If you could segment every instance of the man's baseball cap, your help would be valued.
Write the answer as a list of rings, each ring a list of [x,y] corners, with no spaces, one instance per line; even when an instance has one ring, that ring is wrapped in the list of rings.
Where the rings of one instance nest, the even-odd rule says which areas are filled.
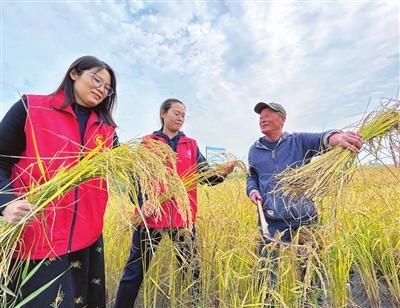
[[[286,116],[286,111],[283,106],[277,103],[272,102],[268,103],[262,102],[260,102],[255,105],[254,110],[257,114],[260,114],[263,109],[268,108],[272,109],[276,111],[284,116]]]

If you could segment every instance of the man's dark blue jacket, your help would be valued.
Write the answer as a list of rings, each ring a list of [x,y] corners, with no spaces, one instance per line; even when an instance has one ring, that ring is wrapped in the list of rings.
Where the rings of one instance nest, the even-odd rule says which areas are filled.
[[[309,163],[311,159],[321,151],[329,147],[328,138],[338,130],[331,130],[321,133],[295,133],[291,134],[284,132],[279,140],[273,148],[266,146],[263,141],[263,137],[259,139],[251,146],[248,157],[250,174],[247,178],[247,195],[249,196],[255,190],[259,191],[262,197],[264,214],[267,220],[281,221],[294,226],[298,226],[309,223],[316,217],[317,213],[315,206],[312,201],[304,198],[289,201],[288,199],[283,197],[281,192],[277,192],[277,183],[275,175],[283,171],[288,167],[297,167]]]

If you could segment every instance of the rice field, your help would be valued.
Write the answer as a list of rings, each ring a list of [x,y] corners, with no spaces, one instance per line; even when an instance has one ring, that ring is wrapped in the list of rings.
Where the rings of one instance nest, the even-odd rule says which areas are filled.
[[[199,297],[193,302],[190,296],[191,280],[178,269],[173,245],[166,235],[158,248],[136,303],[136,307],[326,307],[400,307],[400,168],[366,167],[356,171],[352,180],[343,190],[339,198],[327,197],[318,205],[321,215],[320,222],[311,229],[301,230],[296,238],[296,245],[279,248],[269,247],[278,252],[278,263],[274,266],[268,256],[260,259],[256,254],[258,238],[256,208],[245,195],[245,178],[241,176],[232,176],[223,183],[215,187],[199,186],[199,214],[196,226],[201,268],[201,285]],[[106,216],[105,241],[108,302],[111,308],[129,249],[132,233],[131,218],[134,210],[130,204],[125,204],[113,196]],[[272,288],[269,284],[272,268],[277,277],[276,285]]]

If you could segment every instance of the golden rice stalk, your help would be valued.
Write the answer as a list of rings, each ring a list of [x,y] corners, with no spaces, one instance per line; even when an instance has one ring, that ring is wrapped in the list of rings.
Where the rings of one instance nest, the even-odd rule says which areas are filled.
[[[61,168],[50,180],[41,184],[34,183],[25,194],[21,195],[17,199],[27,199],[33,206],[32,211],[28,214],[17,224],[8,224],[0,217],[0,284],[6,286],[11,277],[10,260],[14,256],[19,238],[24,227],[29,221],[38,217],[47,205],[78,185],[91,179],[101,177],[108,180],[108,189],[118,194],[123,195],[126,202],[130,202],[130,198],[137,195],[138,187],[157,208],[161,208],[158,188],[167,187],[174,199],[179,202],[181,214],[185,215],[190,212],[189,202],[184,185],[176,171],[176,156],[169,146],[154,140],[149,140],[144,144],[139,140],[132,140],[112,149],[104,149],[102,144],[90,151],[75,165]],[[0,288],[1,295],[5,295],[3,288]],[[169,168],[164,167],[169,164]]]
[[[191,169],[187,170],[185,174],[181,176],[182,182],[187,192],[192,189],[199,183],[209,183],[214,179],[221,176],[227,168],[231,167],[236,168],[241,171],[245,173],[247,169],[246,165],[240,160],[235,159],[233,155],[229,154],[225,154],[224,157],[228,162],[212,165],[214,166],[209,166],[207,162],[195,166]],[[139,209],[137,215],[134,215],[130,221],[131,226],[135,226],[143,222],[144,218],[143,212]],[[165,192],[160,195],[158,200],[160,204],[161,204],[175,198],[173,197],[172,191],[167,189]],[[181,216],[184,217],[189,217],[189,221],[188,228],[190,229],[192,226],[191,220],[192,220],[192,212],[185,214],[188,216]],[[177,199],[176,204],[179,212],[181,213],[181,208],[182,206]],[[152,215],[156,217],[161,217],[162,213],[158,212]],[[154,212],[154,208],[150,208],[150,212]],[[150,207],[153,205],[149,201],[148,204],[151,204]],[[200,172],[197,170],[201,170]]]
[[[194,167],[196,170],[190,169],[182,176],[182,180],[186,190],[189,190],[199,183],[207,183],[212,184],[212,179],[217,177],[221,177],[225,169],[232,166],[241,170],[242,171],[246,172],[246,166],[242,161],[238,160],[229,160],[228,162],[220,164],[216,164],[210,167],[207,162],[203,164],[198,165]],[[160,203],[164,202],[173,198],[173,196],[167,192],[160,197]],[[201,170],[199,173],[197,170]]]
[[[285,197],[297,199],[304,197],[315,201],[320,200],[326,196],[329,192],[340,192],[343,184],[349,180],[356,168],[357,154],[341,147],[336,147],[331,150],[324,152],[312,162],[299,168],[289,168],[277,175],[278,185],[278,190],[282,192]],[[364,141],[367,142],[384,137],[395,130],[397,130],[397,135],[400,121],[400,101],[393,100],[381,105],[377,109],[366,116],[358,128],[358,132]]]

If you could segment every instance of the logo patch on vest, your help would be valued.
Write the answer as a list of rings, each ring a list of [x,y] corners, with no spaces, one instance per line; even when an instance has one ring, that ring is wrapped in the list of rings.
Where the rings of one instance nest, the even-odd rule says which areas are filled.
[[[95,136],[95,142],[97,146],[104,145],[104,139],[102,135],[99,134]]]

